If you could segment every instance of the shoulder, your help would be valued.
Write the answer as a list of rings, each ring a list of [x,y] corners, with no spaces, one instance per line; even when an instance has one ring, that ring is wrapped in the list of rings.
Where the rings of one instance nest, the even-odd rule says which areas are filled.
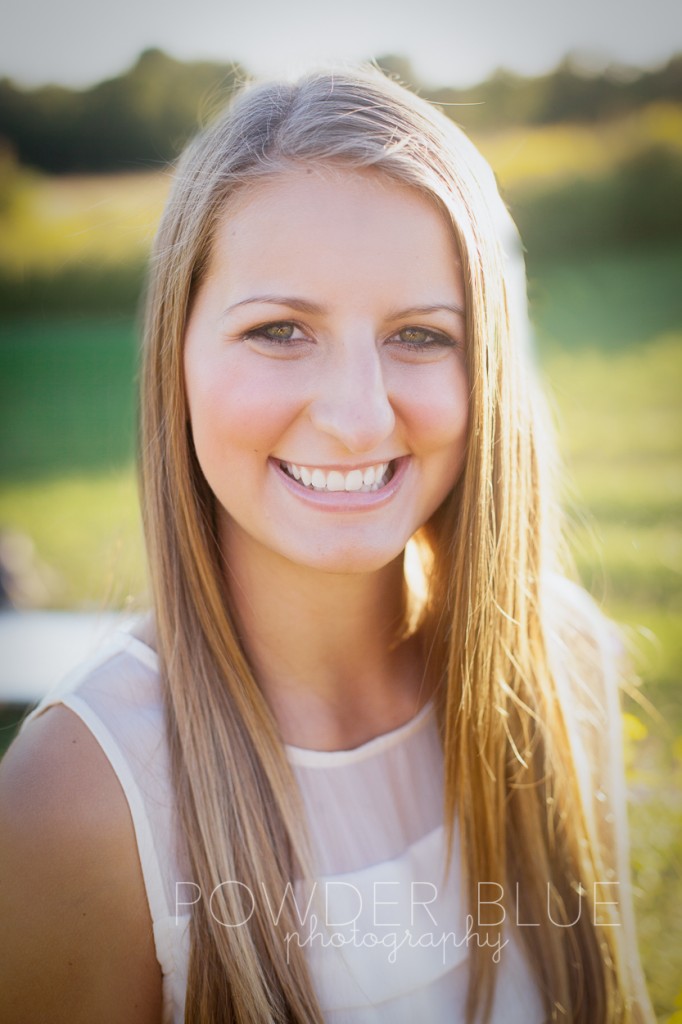
[[[605,615],[588,592],[573,581],[553,575],[545,585],[546,621],[550,660],[559,683],[564,685],[564,698],[570,702],[578,722],[586,729],[590,726],[602,730],[611,722],[619,709],[619,694],[628,670],[626,648],[619,627]]]
[[[112,767],[90,730],[68,708],[55,706],[30,721],[8,752],[0,768],[0,913],[4,925],[0,942],[0,970],[5,1008],[12,1007],[15,1019],[25,1021],[159,1021],[161,1010],[161,976],[155,955],[151,922],[128,804]]]
[[[613,656],[622,646],[619,640],[619,632],[615,623],[608,619],[595,600],[581,585],[565,577],[553,574],[544,581],[544,593],[545,603],[548,609],[548,618],[554,631],[566,643],[579,643],[574,653],[578,655],[584,654],[588,651],[602,659],[609,653]]]
[[[553,577],[547,585],[547,637],[550,661],[568,730],[574,743],[575,755],[580,761],[576,768],[589,771],[589,786],[591,802],[605,811],[604,795],[608,790],[609,802],[621,795],[624,783],[618,764],[622,743],[621,712],[621,691],[627,671],[625,648],[618,629],[602,612],[592,597],[581,587],[569,580]],[[602,826],[610,821],[610,814],[600,814]],[[610,792],[616,785],[618,793]]]
[[[97,651],[93,657],[79,664],[53,688],[49,691],[23,724],[21,734],[41,717],[47,708],[64,702],[72,706],[102,741],[102,729],[123,736],[132,731],[140,739],[139,726],[146,722],[148,734],[162,732],[164,710],[163,691],[157,655],[152,647],[135,632],[122,629],[116,631]]]

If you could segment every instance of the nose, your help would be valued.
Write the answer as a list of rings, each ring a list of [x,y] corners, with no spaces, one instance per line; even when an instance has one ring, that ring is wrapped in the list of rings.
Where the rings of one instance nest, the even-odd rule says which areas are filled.
[[[362,453],[374,451],[392,432],[395,425],[395,415],[386,387],[379,353],[373,344],[344,346],[327,368],[316,397],[310,407],[311,419],[317,429],[331,436],[351,452]]]

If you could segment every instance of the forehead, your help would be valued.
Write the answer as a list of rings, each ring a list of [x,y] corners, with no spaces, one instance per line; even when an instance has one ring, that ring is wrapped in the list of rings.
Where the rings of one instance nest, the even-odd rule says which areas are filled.
[[[451,282],[459,270],[459,254],[452,225],[434,199],[412,186],[401,183],[374,169],[357,169],[334,165],[300,165],[288,169],[271,178],[245,185],[229,201],[218,220],[208,274],[219,272],[233,280],[256,273],[261,277],[296,277],[298,272],[315,277],[329,275],[340,281],[351,277],[352,263],[360,275],[369,273],[377,285],[387,276],[407,282],[416,275],[440,278],[434,284]]]

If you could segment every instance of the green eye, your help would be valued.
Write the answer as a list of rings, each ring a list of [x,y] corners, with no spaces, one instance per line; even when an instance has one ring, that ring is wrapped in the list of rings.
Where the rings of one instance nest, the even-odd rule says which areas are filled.
[[[409,344],[418,345],[422,345],[428,342],[433,337],[430,333],[423,329],[417,328],[407,328],[400,332],[400,334],[402,339]]]
[[[291,340],[294,332],[294,328],[293,324],[287,323],[276,323],[264,327],[260,329],[259,333],[270,340],[277,341],[286,341]]]
[[[293,322],[282,321],[262,325],[248,332],[244,337],[266,344],[286,346],[290,343],[293,345],[302,340],[300,330]]]
[[[396,336],[398,340],[404,347],[416,350],[434,349],[441,347],[453,347],[454,343],[453,340],[441,332],[430,329],[415,327],[410,326],[402,329]]]

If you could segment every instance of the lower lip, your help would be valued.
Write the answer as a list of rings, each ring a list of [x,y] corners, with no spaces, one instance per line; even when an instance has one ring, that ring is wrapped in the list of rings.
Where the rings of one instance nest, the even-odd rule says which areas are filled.
[[[389,482],[379,490],[366,492],[328,491],[317,491],[299,484],[282,469],[278,460],[270,459],[270,463],[280,479],[292,494],[303,503],[328,510],[341,512],[360,511],[379,508],[389,502],[401,486],[406,474],[410,457],[404,456],[393,461],[394,471]]]

